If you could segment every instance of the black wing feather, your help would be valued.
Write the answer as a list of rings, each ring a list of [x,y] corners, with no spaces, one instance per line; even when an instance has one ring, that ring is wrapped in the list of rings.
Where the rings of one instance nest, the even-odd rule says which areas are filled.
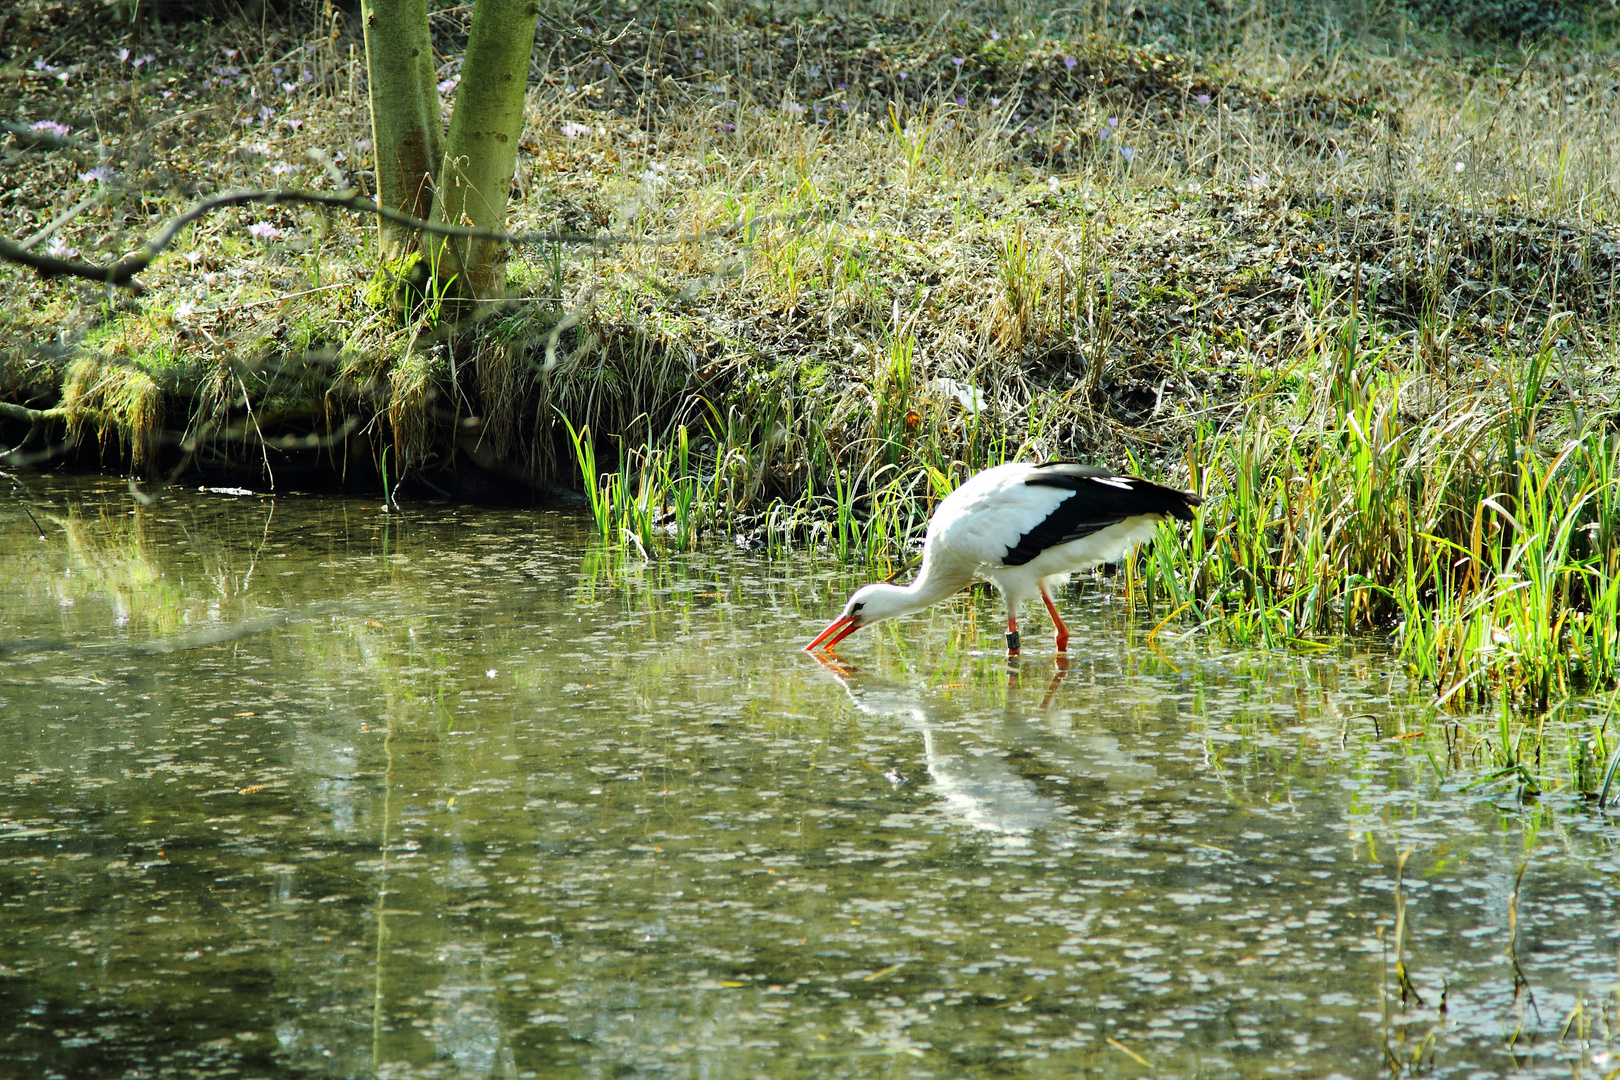
[[[1202,497],[1135,477],[1123,476],[1099,468],[1061,462],[1048,462],[1037,466],[1038,470],[1025,484],[1071,490],[1075,494],[1061,502],[1048,517],[1018,539],[1003,560],[1006,565],[1022,565],[1037,557],[1043,550],[1084,537],[1135,516],[1155,515],[1190,521]]]

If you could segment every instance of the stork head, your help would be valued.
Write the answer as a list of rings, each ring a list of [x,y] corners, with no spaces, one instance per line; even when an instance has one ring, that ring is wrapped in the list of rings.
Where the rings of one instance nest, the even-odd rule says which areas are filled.
[[[918,608],[909,589],[888,584],[878,583],[865,586],[852,594],[840,616],[805,647],[805,651],[812,651],[820,647],[828,650],[855,631],[869,625],[913,612]]]

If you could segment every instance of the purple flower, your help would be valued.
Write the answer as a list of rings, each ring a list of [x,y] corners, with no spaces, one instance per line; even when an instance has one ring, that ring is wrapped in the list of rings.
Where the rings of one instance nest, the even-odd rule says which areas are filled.
[[[953,65],[959,68],[964,64],[964,58],[960,57],[953,57],[952,60]]]
[[[458,74],[437,83],[436,88],[439,94],[447,94],[458,86],[460,79],[460,75]]]
[[[297,82],[284,82],[280,85],[285,94],[290,94],[297,89]]]
[[[62,238],[53,236],[47,248],[47,254],[53,257],[61,259],[69,259],[77,257],[80,253],[78,249],[68,246]]]
[[[564,137],[570,140],[576,139],[582,136],[590,134],[592,130],[590,126],[573,122],[567,122],[562,125],[560,130]]]
[[[965,106],[967,103],[965,96],[958,95],[955,99],[955,103],[960,106]]]
[[[1077,60],[1072,57],[1066,57],[1063,61],[1065,68],[1071,70],[1077,66]]]
[[[120,48],[117,54],[120,63],[126,62],[130,56],[130,50],[127,48]]]
[[[1001,39],[1001,35],[998,31],[992,30],[990,34],[990,39],[994,41]]]
[[[264,240],[272,240],[283,236],[282,230],[267,222],[255,222],[248,227],[248,232],[257,239]]]
[[[1110,117],[1107,121],[1107,126],[1111,129],[1117,128],[1119,124],[1119,121],[1117,117]]]
[[[1128,146],[1121,146],[1120,154],[1128,164],[1133,161],[1136,153],[1135,148]]]
[[[30,130],[37,132],[44,132],[59,138],[67,136],[71,130],[71,128],[56,121],[50,120],[41,120],[30,125]]]
[[[105,165],[100,165],[79,174],[78,179],[85,182],[104,183],[110,181],[115,175],[112,169]]]
[[[1195,102],[1201,106],[1206,106],[1210,104],[1211,98],[1209,94],[1205,93],[1200,93],[1195,98]]]

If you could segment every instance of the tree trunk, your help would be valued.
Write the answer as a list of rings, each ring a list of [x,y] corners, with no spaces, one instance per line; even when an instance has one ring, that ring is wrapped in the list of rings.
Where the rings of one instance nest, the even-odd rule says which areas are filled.
[[[534,0],[475,0],[472,24],[443,162],[438,178],[435,216],[438,221],[502,231],[523,120],[529,66],[538,15]],[[439,281],[455,279],[450,290],[465,297],[492,298],[504,292],[507,248],[498,242],[428,236],[424,246]]]
[[[373,134],[378,203],[427,220],[434,202],[434,176],[442,158],[443,131],[425,0],[361,0]],[[414,231],[406,226],[379,219],[382,258],[395,260],[413,248]]]

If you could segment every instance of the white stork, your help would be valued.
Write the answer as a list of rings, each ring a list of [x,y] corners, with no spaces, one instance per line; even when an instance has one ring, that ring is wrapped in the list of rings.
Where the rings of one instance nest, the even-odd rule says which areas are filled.
[[[1190,520],[1202,497],[1135,477],[1114,474],[1103,469],[1062,462],[1004,464],[978,472],[940,502],[927,528],[920,571],[911,585],[870,584],[853,593],[840,616],[804,648],[829,649],[861,627],[921,611],[980,579],[995,584],[1007,606],[1006,644],[1009,656],[1019,655],[1018,613],[1024,601],[1039,595],[1054,622],[1057,652],[1064,653],[1070,636],[1049,591],[1073,573],[1122,558],[1153,535],[1162,519]]]

